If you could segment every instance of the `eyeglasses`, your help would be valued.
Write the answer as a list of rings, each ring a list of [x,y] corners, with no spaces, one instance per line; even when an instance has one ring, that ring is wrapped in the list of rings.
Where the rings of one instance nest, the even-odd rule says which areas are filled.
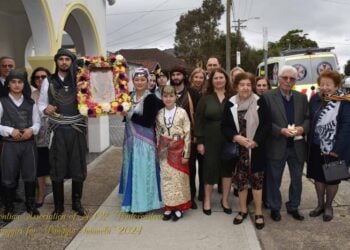
[[[14,66],[15,65],[9,64],[2,64],[1,67],[4,68],[8,68],[12,69]]]
[[[296,78],[292,77],[285,76],[281,76],[281,77],[284,81],[288,81],[289,80],[291,82],[295,82],[296,80]]]
[[[44,79],[48,76],[45,75],[39,75],[34,77],[35,80]]]

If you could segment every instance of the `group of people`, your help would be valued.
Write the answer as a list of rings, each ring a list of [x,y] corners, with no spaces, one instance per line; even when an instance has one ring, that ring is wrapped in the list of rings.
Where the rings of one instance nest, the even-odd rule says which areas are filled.
[[[341,159],[350,165],[350,144],[348,139],[350,132],[350,97],[342,92],[340,74],[335,71],[323,71],[318,78],[319,92],[308,101],[305,95],[292,89],[297,79],[296,68],[284,65],[278,74],[279,87],[272,90],[267,79],[253,75],[236,66],[228,75],[221,67],[217,58],[211,56],[207,63],[207,72],[201,68],[195,68],[188,79],[184,66],[174,66],[169,73],[162,71],[154,76],[145,68],[137,68],[131,77],[135,89],[130,93],[132,101],[130,110],[121,112],[125,122],[122,170],[119,189],[122,211],[132,213],[139,217],[151,210],[164,209],[163,220],[180,220],[187,209],[197,209],[196,196],[202,203],[202,212],[210,217],[212,204],[211,199],[215,184],[222,191],[221,206],[224,213],[231,214],[230,193],[232,182],[238,194],[240,210],[233,220],[234,225],[241,224],[248,216],[248,200],[251,193],[255,208],[255,227],[260,230],[266,225],[262,209],[263,204],[271,210],[271,218],[275,221],[281,221],[282,199],[280,189],[284,169],[287,162],[290,174],[289,199],[286,203],[287,213],[297,220],[305,219],[299,210],[301,199],[303,166],[307,161],[307,177],[314,179],[318,203],[316,208],[310,212],[311,218],[322,215],[325,222],[333,219],[332,203],[337,192],[340,181],[327,182],[321,167],[324,163]],[[83,184],[87,174],[85,154],[87,149],[85,120],[77,108],[76,92],[79,87],[76,81],[75,55],[68,50],[60,49],[55,56],[56,70],[54,74],[41,67],[34,70],[30,82],[36,89],[32,93],[25,74],[15,69],[14,59],[7,57],[0,58],[0,131],[2,147],[1,154],[1,177],[2,199],[5,206],[4,214],[10,217],[15,213],[14,206],[15,192],[20,172],[24,182],[27,212],[34,216],[40,214],[37,208],[45,201],[45,175],[51,175],[54,201],[53,220],[57,220],[64,213],[64,179],[72,178],[72,208],[80,217],[87,214],[81,203]],[[223,157],[222,153],[229,143],[236,143],[239,150],[239,157],[227,159]],[[196,189],[197,165],[198,169],[199,189]]]
[[[25,193],[25,204],[28,213],[33,216],[41,215],[38,208],[42,206],[45,198],[45,176],[51,175],[54,203],[54,210],[52,214],[52,220],[58,220],[64,211],[64,179],[72,178],[72,208],[79,216],[86,216],[86,211],[81,204],[83,185],[86,175],[86,155],[87,151],[85,118],[79,114],[76,97],[77,86],[76,79],[77,68],[75,64],[76,56],[68,50],[61,48],[54,57],[56,69],[53,75],[45,68],[41,67],[34,69],[29,81],[36,90],[32,91],[25,73],[15,69],[14,59],[10,57],[0,57],[1,76],[0,97],[0,114],[1,156],[1,195],[2,201],[5,206],[4,213],[4,220],[9,222],[13,220],[15,213],[14,200],[16,196],[16,190],[20,175],[24,181]]]
[[[195,184],[197,164],[199,181],[198,200],[202,202],[202,210],[205,215],[211,216],[211,198],[214,185],[222,188],[221,206],[225,214],[232,214],[229,198],[232,182],[238,194],[240,210],[233,220],[234,225],[241,224],[248,215],[248,198],[251,191],[255,207],[255,227],[261,230],[265,224],[262,208],[263,204],[271,210],[271,218],[275,221],[281,221],[282,199],[280,189],[284,169],[287,163],[290,173],[289,200],[285,203],[288,214],[297,220],[303,220],[304,216],[299,211],[302,189],[302,176],[304,163],[307,162],[307,177],[314,179],[318,202],[317,207],[309,213],[312,218],[323,214],[323,221],[330,221],[333,217],[332,204],[340,181],[327,182],[322,171],[322,163],[341,159],[350,164],[349,143],[346,139],[350,131],[350,99],[341,90],[341,75],[335,71],[323,71],[318,78],[319,92],[308,102],[306,95],[293,90],[297,77],[297,70],[291,66],[285,66],[279,71],[278,78],[279,86],[272,90],[267,79],[253,75],[238,67],[232,69],[229,75],[221,68],[218,59],[212,56],[207,62],[207,72],[200,68],[194,69],[187,82],[187,73],[183,67],[176,66],[169,73],[170,84],[159,85],[153,92],[159,91],[158,99],[148,86],[150,79],[148,71],[144,68],[137,69],[132,78],[136,90],[131,94],[133,104],[131,110],[122,114],[126,117],[122,171],[119,193],[122,205],[122,211],[136,214],[138,216],[155,209],[164,208],[163,219],[176,221],[183,217],[183,213],[189,208],[197,209]],[[231,159],[224,158],[222,152],[232,141],[238,144],[239,156]]]

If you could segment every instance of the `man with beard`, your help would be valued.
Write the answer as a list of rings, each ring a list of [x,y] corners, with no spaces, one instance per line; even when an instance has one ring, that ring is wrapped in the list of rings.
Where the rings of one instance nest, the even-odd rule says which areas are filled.
[[[170,72],[170,84],[175,87],[177,98],[176,105],[186,110],[190,120],[191,124],[191,135],[192,137],[190,159],[190,185],[191,193],[192,209],[197,209],[197,204],[195,203],[196,187],[195,183],[196,171],[196,155],[197,153],[195,141],[193,136],[194,120],[194,115],[196,107],[200,97],[198,93],[192,89],[187,87],[188,83],[187,84],[186,73],[185,68],[181,66],[175,66]],[[203,191],[199,190],[199,193],[203,193]]]
[[[39,104],[40,111],[49,116],[50,128],[53,134],[50,150],[50,161],[51,169],[50,176],[51,176],[55,208],[52,214],[52,220],[58,220],[64,211],[64,189],[63,182],[65,178],[72,178],[72,209],[80,216],[85,216],[86,212],[81,203],[83,184],[87,174],[86,163],[86,154],[87,150],[85,124],[85,120],[83,116],[79,114],[76,96],[77,87],[75,74],[76,76],[75,62],[76,56],[68,50],[60,48],[54,58],[56,65],[56,72],[43,82],[40,93]]]

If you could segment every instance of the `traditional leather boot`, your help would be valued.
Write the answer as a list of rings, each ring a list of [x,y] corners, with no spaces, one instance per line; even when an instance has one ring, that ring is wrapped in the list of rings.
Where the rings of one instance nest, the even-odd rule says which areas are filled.
[[[51,215],[52,215],[52,221],[56,221],[59,220],[64,211],[64,192],[63,181],[58,182],[56,181],[52,181],[52,188],[53,192],[54,204],[55,208]]]
[[[40,213],[36,207],[35,202],[35,191],[36,187],[35,182],[25,182],[25,199],[26,199],[25,203],[27,211],[32,217],[40,215]]]
[[[15,210],[13,202],[15,190],[14,188],[10,188],[6,187],[3,186],[4,196],[4,202],[5,208],[4,213],[4,217],[3,221],[6,222],[10,223],[9,222],[13,221],[15,213]]]
[[[77,212],[77,215],[82,216],[86,216],[87,214],[86,210],[85,210],[81,204],[82,193],[83,187],[83,182],[73,181],[72,182],[72,209]]]

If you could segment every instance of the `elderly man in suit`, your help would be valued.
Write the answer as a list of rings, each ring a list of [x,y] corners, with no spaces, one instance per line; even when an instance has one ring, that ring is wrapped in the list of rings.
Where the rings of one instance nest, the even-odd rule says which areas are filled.
[[[267,172],[267,201],[268,205],[271,209],[271,218],[275,221],[281,221],[281,216],[280,211],[282,202],[280,188],[285,164],[288,163],[291,181],[289,188],[289,201],[286,203],[287,213],[291,215],[297,220],[303,220],[304,216],[299,212],[298,208],[300,204],[302,189],[302,174],[304,163],[306,159],[306,144],[304,136],[308,133],[309,125],[309,115],[307,97],[299,92],[292,90],[297,78],[297,72],[295,68],[291,66],[283,66],[279,73],[278,79],[279,83],[279,87],[263,95],[270,110],[272,122],[272,129],[266,143],[269,147],[267,154],[268,161]]]

